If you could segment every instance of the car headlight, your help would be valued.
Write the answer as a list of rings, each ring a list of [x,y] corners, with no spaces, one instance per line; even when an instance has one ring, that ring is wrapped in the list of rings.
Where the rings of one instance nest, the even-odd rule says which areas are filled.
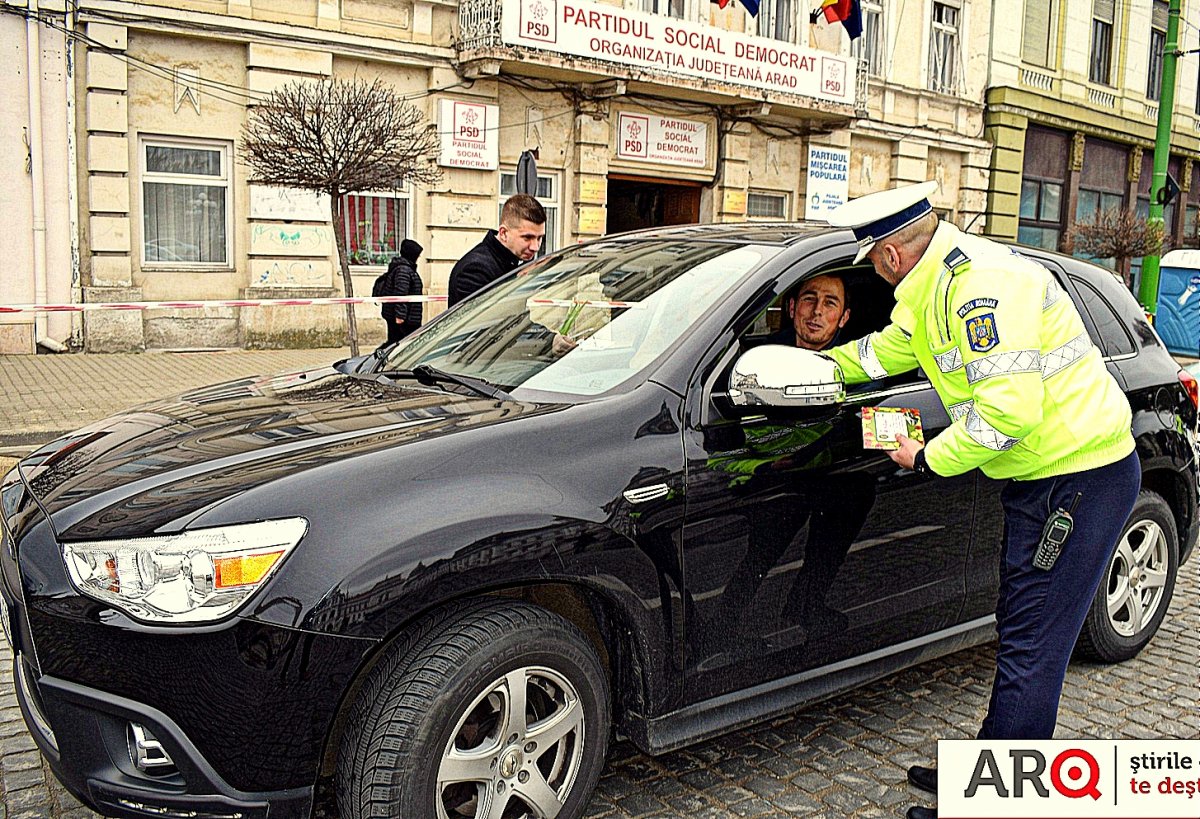
[[[269,578],[307,531],[308,523],[301,517],[186,531],[172,535],[64,543],[64,559],[73,585],[84,595],[113,605],[136,619],[151,622],[200,622],[216,620],[235,610]]]

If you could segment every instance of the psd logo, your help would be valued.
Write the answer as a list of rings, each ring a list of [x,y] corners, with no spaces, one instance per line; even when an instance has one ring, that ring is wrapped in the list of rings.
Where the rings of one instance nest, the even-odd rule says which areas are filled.
[[[821,64],[821,89],[823,93],[841,97],[845,97],[849,95],[846,64],[842,59],[822,57]]]
[[[648,117],[623,113],[619,115],[617,156],[647,159],[649,150],[650,125]]]
[[[551,43],[557,42],[557,0],[522,0],[520,9],[519,30],[519,38]]]
[[[456,142],[461,142],[482,144],[486,143],[487,119],[487,106],[483,104],[454,101],[453,106],[453,114],[452,118],[453,138]]]

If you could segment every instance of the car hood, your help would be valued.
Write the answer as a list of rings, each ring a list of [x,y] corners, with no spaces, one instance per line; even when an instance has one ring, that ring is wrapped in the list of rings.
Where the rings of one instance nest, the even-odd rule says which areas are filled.
[[[327,368],[260,378],[248,378],[191,391],[177,397],[139,406],[59,438],[21,461],[20,474],[61,537],[72,538],[135,536],[175,530],[222,499],[297,472],[340,460],[505,421],[560,405],[482,398],[420,386],[414,382],[383,383]]]

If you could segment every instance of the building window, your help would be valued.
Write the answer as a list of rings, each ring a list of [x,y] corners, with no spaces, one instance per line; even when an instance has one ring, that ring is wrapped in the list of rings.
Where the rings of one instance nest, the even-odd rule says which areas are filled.
[[[1161,0],[1155,0],[1153,5],[1150,41],[1149,61],[1146,94],[1148,99],[1155,101],[1160,99],[1166,37],[1169,4]]]
[[[1092,224],[1100,214],[1111,211],[1118,211],[1126,208],[1127,168],[1129,160],[1129,146],[1093,137],[1086,137],[1083,162],[1079,177],[1076,205],[1071,224]],[[1092,260],[1110,268],[1116,267],[1113,259],[1097,259],[1074,248],[1075,257]]]
[[[409,194],[405,191],[385,193],[354,193],[343,196],[341,219],[338,228],[344,239],[349,265],[366,266],[386,265],[393,257],[398,255],[401,242],[409,235]]]
[[[142,142],[141,159],[143,222],[143,263],[150,266],[229,267],[231,226],[229,157],[231,151],[228,143],[147,139]]]
[[[1112,210],[1120,210],[1123,206],[1124,198],[1122,194],[1106,191],[1085,189],[1081,187],[1078,196],[1075,219],[1075,223],[1091,223],[1099,214]]]
[[[1114,0],[1093,0],[1093,12],[1089,69],[1089,78],[1092,82],[1111,86],[1111,69],[1114,22]]]
[[[784,193],[777,193],[757,191],[750,191],[747,196],[747,218],[752,219],[787,220],[789,208],[788,195]]]
[[[884,75],[885,31],[883,24],[883,8],[880,0],[863,0],[860,5],[863,27],[862,35],[851,43],[851,51],[853,56],[866,63],[866,68],[869,75],[878,77]]]
[[[1022,180],[1018,233],[1018,242],[1052,250],[1057,250],[1061,228],[1063,185],[1058,181],[1026,178]]]
[[[952,93],[958,89],[959,45],[959,32],[960,8],[956,5],[934,1],[933,6],[933,14],[931,32],[929,72],[929,88],[934,91],[944,93]]]
[[[534,194],[545,210],[547,217],[545,238],[542,245],[542,253],[550,253],[559,247],[559,222],[558,179],[556,175],[546,174],[538,174],[537,189]],[[500,175],[500,200],[497,207],[497,225],[499,222],[499,215],[505,200],[517,193],[515,169],[502,169]]]
[[[683,19],[685,15],[685,0],[640,0],[640,10],[647,13],[663,15],[678,19]]]
[[[1185,219],[1182,246],[1192,248],[1200,247],[1200,180],[1196,176],[1196,170],[1193,170],[1193,177],[1191,183],[1191,190],[1185,195]]]
[[[1026,0],[1024,12],[1024,25],[1022,43],[1022,58],[1025,62],[1045,67],[1051,66],[1051,32],[1052,4],[1051,0]]]
[[[792,0],[762,0],[757,17],[757,34],[760,36],[789,42],[793,40],[794,22],[794,9]]]

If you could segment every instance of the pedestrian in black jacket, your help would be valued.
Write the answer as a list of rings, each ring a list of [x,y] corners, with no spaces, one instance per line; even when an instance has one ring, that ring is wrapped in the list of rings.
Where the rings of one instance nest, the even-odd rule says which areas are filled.
[[[502,207],[499,230],[489,230],[485,238],[458,261],[450,274],[448,290],[448,306],[453,306],[522,263],[535,258],[545,235],[546,212],[534,196],[519,193],[509,198]]]
[[[382,295],[389,296],[420,296],[423,291],[422,281],[416,269],[416,263],[423,249],[418,242],[406,238],[400,245],[400,256],[393,258],[386,273]],[[400,340],[416,330],[422,324],[423,302],[384,302],[381,311],[387,330],[386,345]]]

